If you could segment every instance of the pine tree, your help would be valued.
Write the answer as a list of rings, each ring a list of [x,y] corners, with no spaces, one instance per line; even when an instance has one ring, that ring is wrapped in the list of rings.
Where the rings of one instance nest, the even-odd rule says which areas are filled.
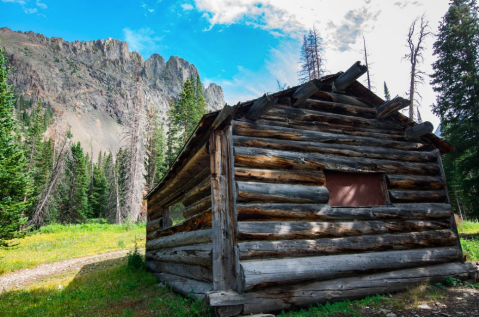
[[[9,69],[6,65],[5,51],[3,47],[0,47],[0,246],[9,246],[8,240],[22,236],[23,234],[19,232],[19,228],[25,223],[26,219],[21,216],[23,212],[31,202],[23,198],[31,192],[31,180],[29,174],[24,172],[27,167],[27,162],[22,151],[16,142],[15,134],[17,123],[13,113],[15,100],[11,88],[7,83],[7,77],[9,73]]]
[[[100,151],[98,162],[93,167],[93,183],[91,193],[89,197],[90,215],[95,218],[102,218],[106,217],[107,213],[109,188],[108,183],[105,172],[102,162],[101,157],[101,153]]]
[[[389,90],[385,81],[384,82],[384,92],[385,100],[387,101],[391,100],[391,98]]]
[[[303,43],[301,47],[300,60],[301,68],[298,73],[299,77],[299,82],[302,83],[315,79],[319,79],[322,75],[324,71],[324,67],[325,61],[322,46],[322,39],[318,31],[313,27],[313,29],[309,31],[308,35],[303,37]]]
[[[438,59],[433,65],[434,72],[432,83],[437,94],[436,103],[433,107],[433,112],[441,118],[441,133],[445,140],[451,142],[457,149],[444,157],[444,164],[447,175],[448,183],[457,186],[450,191],[451,194],[457,193],[458,197],[452,197],[452,201],[460,201],[470,214],[479,215],[479,203],[477,199],[477,194],[479,190],[479,88],[479,30],[478,7],[475,0],[454,0],[440,23],[436,42],[434,44],[434,54]]]

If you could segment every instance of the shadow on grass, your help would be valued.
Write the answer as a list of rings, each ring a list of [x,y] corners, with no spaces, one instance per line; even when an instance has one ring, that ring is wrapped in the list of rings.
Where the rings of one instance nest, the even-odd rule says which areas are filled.
[[[479,233],[474,233],[468,234],[464,233],[460,233],[459,236],[460,238],[469,240],[478,239],[479,239]]]
[[[0,316],[173,316],[207,316],[211,313],[205,308],[202,302],[197,302],[181,297],[165,287],[158,287],[155,277],[143,270],[134,270],[127,268],[126,257],[84,265],[77,273],[71,272],[65,272],[36,282],[28,288],[6,292],[0,294]]]

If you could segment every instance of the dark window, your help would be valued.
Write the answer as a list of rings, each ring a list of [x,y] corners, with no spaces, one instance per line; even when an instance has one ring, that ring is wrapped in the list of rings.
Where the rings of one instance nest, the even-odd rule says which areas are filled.
[[[326,181],[325,185],[329,191],[329,206],[376,206],[385,205],[387,195],[387,191],[383,174],[377,173],[352,173],[332,171],[325,171]]]

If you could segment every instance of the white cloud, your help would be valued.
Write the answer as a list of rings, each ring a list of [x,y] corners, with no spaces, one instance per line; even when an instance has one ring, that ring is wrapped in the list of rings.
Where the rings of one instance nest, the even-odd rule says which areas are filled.
[[[136,30],[132,30],[128,28],[123,28],[123,36],[125,40],[128,44],[131,51],[136,51],[144,55],[150,52],[155,52],[160,46],[159,42],[161,41],[163,37],[154,35],[154,31],[148,28],[143,28]]]
[[[38,10],[35,8],[24,8],[24,12],[28,14],[32,14],[37,12]]]
[[[188,3],[184,3],[186,4],[182,4],[181,7],[182,7],[184,11],[189,11],[195,8],[190,4]]]
[[[39,1],[41,0],[37,0],[36,3],[37,6],[42,9],[46,9],[48,8],[47,5],[41,2]]]
[[[30,14],[37,13],[39,9],[35,8],[27,7],[27,6],[30,1],[31,0],[0,0],[4,3],[14,3],[20,5],[25,14]],[[41,9],[46,9],[48,8],[46,4],[43,3],[39,0],[36,1],[36,6]],[[41,14],[39,15],[43,16],[45,15]]]

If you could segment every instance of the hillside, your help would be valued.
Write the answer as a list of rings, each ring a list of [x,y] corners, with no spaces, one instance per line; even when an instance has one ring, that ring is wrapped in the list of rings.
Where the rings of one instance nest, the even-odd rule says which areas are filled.
[[[128,120],[130,110],[137,95],[137,74],[143,104],[147,110],[157,109],[165,121],[170,100],[181,92],[184,81],[190,76],[197,76],[198,71],[194,65],[181,58],[173,56],[166,61],[161,55],[154,54],[145,61],[139,53],[130,51],[127,43],[111,38],[104,40],[67,42],[61,38],[48,38],[43,35],[32,32],[14,32],[7,28],[0,28],[0,43],[6,50],[9,63],[12,68],[9,80],[17,95],[23,95],[25,100],[37,100],[39,96],[49,106],[64,112],[65,119],[71,127],[74,140],[82,142],[84,148],[89,151],[92,146],[95,157],[99,150],[116,152],[121,145],[122,133],[122,122]],[[205,98],[209,106],[208,110],[212,111],[222,108],[225,103],[222,88],[212,82],[204,91]]]

